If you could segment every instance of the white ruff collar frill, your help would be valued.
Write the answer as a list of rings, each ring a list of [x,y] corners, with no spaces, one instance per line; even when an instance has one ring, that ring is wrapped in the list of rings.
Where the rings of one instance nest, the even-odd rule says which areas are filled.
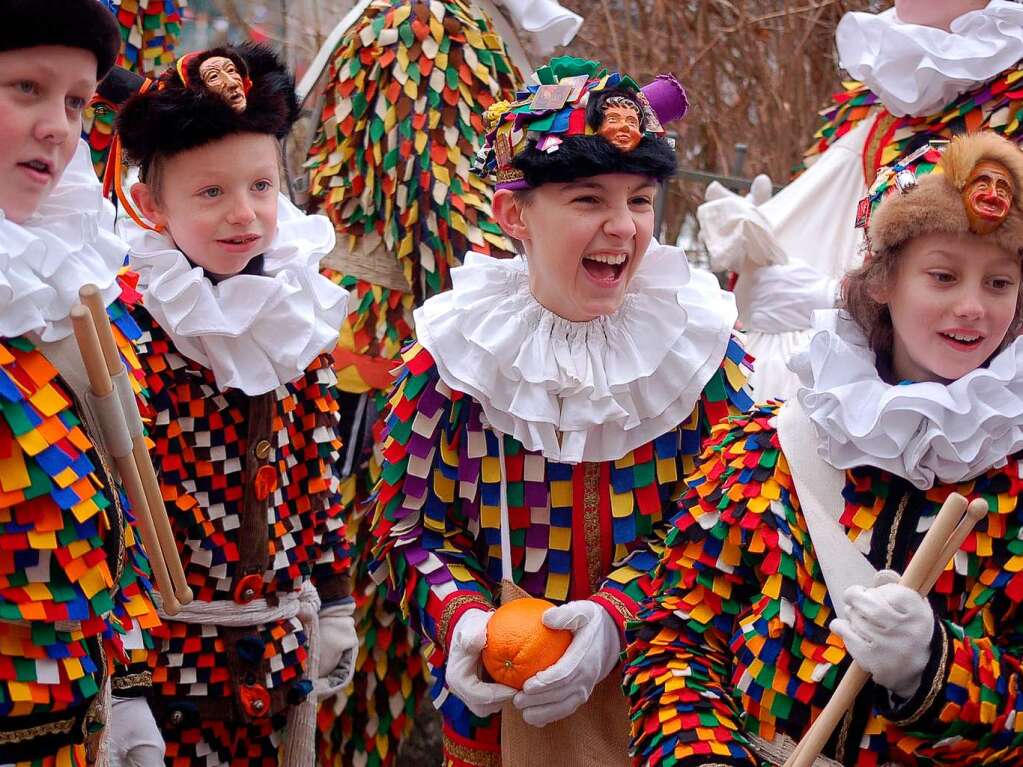
[[[987,7],[966,13],[951,22],[950,31],[898,21],[894,8],[878,14],[851,12],[844,15],[835,32],[841,67],[870,88],[894,116],[932,114],[967,90],[991,79],[1023,59],[1023,6],[1008,0],[991,0]]]
[[[875,358],[860,327],[838,310],[814,313],[815,333],[806,351],[794,356],[788,365],[802,380],[797,397],[820,437],[818,453],[831,465],[841,470],[869,464],[904,478],[922,490],[932,487],[935,482],[952,483],[968,480],[1005,463],[1007,457],[1023,448],[1023,339],[1018,339],[992,359],[988,367],[977,369],[947,385],[931,382],[891,385],[881,380],[875,366]]]
[[[521,258],[503,260],[469,252],[464,265],[452,271],[453,289],[428,300],[415,314],[417,338],[435,359],[441,379],[451,388],[471,395],[481,406],[488,424],[551,460],[568,463],[612,461],[676,427],[690,415],[709,379],[720,366],[737,313],[732,295],[721,291],[711,274],[690,271],[682,250],[653,244],[632,280],[623,305],[616,313],[587,322],[569,322],[541,306],[530,292],[526,262]]]
[[[251,396],[265,393],[298,378],[319,354],[333,351],[347,312],[348,292],[319,274],[319,260],[333,249],[335,238],[334,228],[325,216],[304,214],[281,195],[279,205],[276,237],[264,256],[263,275],[238,274],[213,284],[200,267],[191,265],[168,235],[145,230],[130,222],[125,225],[125,234],[131,246],[130,266],[139,273],[144,306],[181,354],[212,371],[220,389],[236,388]]]
[[[57,342],[71,335],[70,310],[79,300],[79,289],[86,284],[97,285],[107,305],[121,292],[115,279],[124,262],[128,247],[114,232],[114,208],[103,196],[102,189],[93,169],[87,144],[81,140],[75,154],[55,188],[42,201],[36,212],[21,226],[6,218],[0,209],[0,337],[15,337],[28,334],[44,342]]]

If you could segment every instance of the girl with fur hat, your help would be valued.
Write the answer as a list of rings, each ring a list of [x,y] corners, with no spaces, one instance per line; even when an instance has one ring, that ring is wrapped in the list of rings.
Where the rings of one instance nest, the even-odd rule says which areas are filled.
[[[113,232],[114,214],[92,170],[88,147],[80,140],[82,111],[116,57],[120,40],[114,16],[97,0],[3,0],[0,4],[0,184],[0,552],[0,764],[78,767],[105,757],[114,763],[153,767],[162,764],[163,744],[143,695],[150,686],[147,658],[153,643],[148,631],[159,623],[149,596],[149,566],[141,549],[86,398],[88,384],[68,315],[84,283],[99,287],[130,370],[135,359],[130,342],[140,332],[126,311],[118,275],[128,248]]]
[[[144,331],[139,350],[151,396],[153,438],[162,488],[195,601],[164,623],[153,671],[153,705],[167,744],[167,765],[312,765],[317,700],[347,683],[357,650],[349,578],[350,561],[338,493],[339,414],[330,354],[347,311],[347,292],[318,274],[319,260],[334,247],[334,229],[324,216],[306,216],[281,195],[279,140],[289,132],[298,110],[291,77],[269,48],[247,45],[188,54],[158,81],[126,101],[116,121],[119,141],[141,176],[129,192],[139,211],[125,229],[143,300],[135,316]]]
[[[829,699],[851,659],[873,676],[832,737],[819,764],[868,765],[1023,764],[1023,739],[1017,725],[1023,646],[1021,632],[1023,506],[1019,505],[1023,442],[1023,301],[1021,297],[1023,153],[993,132],[954,138],[943,152],[927,146],[881,174],[861,209],[869,250],[863,266],[845,278],[843,309],[817,314],[814,339],[790,365],[802,383],[793,401],[764,403],[717,430],[695,472],[690,476],[655,576],[655,590],[629,631],[625,680],[632,703],[632,752],[635,765],[781,765]],[[988,501],[989,513],[978,522],[926,598],[899,584],[892,570],[903,572],[944,501],[952,493]],[[935,170],[920,180],[904,168],[910,163]]]
[[[691,272],[681,251],[653,242],[653,205],[659,182],[674,173],[676,159],[660,125],[685,113],[684,91],[669,75],[642,90],[630,79],[590,61],[564,57],[539,69],[528,89],[488,110],[492,129],[478,158],[478,170],[495,181],[494,217],[505,233],[521,241],[525,256],[502,260],[469,253],[463,265],[452,270],[453,289],[428,300],[414,314],[419,342],[407,348],[389,413],[375,523],[377,578],[386,580],[418,630],[434,643],[435,700],[443,715],[446,764],[459,765],[621,764],[627,763],[627,714],[618,665],[624,626],[647,591],[675,485],[688,470],[710,425],[752,404],[743,388],[750,362],[731,333],[735,305],[710,277]],[[561,660],[527,680],[520,691],[487,680],[478,664],[503,580],[505,597],[518,592],[556,603],[543,617],[549,627],[571,631],[573,640]]]

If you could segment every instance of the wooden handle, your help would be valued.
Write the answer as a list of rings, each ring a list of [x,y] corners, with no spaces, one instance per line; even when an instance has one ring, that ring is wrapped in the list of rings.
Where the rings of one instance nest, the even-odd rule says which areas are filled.
[[[144,546],[146,550],[157,586],[164,598],[164,610],[169,615],[176,614],[180,608],[150,512],[145,491],[132,453],[120,458],[114,458],[126,494],[138,520]],[[97,397],[109,396],[113,391],[110,375],[97,332],[92,312],[83,305],[77,305],[69,312],[72,326],[89,380],[92,393]]]
[[[168,518],[161,491],[149,453],[143,438],[135,437],[132,444],[135,462],[145,495],[150,518],[156,533],[156,539],[173,587],[173,593],[181,605],[192,602],[193,595],[185,577],[172,527]],[[111,376],[120,373],[124,366],[100,292],[95,285],[87,284],[80,289],[79,294],[82,303],[88,308],[97,329],[107,371]],[[170,593],[161,588],[165,612],[171,614],[167,607],[171,602],[167,600],[166,594]]]
[[[986,514],[987,506],[985,501],[975,502],[968,507],[966,498],[953,492],[947,498],[899,581],[901,585],[911,588],[926,597],[944,568],[978,520]],[[811,767],[835,729],[871,676],[853,660],[830,699],[784,764],[784,767]],[[833,601],[842,595],[832,595]]]

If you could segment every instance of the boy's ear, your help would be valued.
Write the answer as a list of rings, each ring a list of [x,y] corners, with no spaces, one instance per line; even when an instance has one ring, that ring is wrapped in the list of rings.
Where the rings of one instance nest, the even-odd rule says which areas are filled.
[[[130,191],[130,195],[135,205],[145,218],[158,227],[164,227],[166,224],[166,218],[161,212],[157,204],[152,190],[149,185],[139,182],[131,187]]]
[[[505,234],[518,240],[523,243],[529,239],[529,231],[523,218],[524,202],[523,197],[508,189],[500,189],[495,191],[492,206],[494,218]]]

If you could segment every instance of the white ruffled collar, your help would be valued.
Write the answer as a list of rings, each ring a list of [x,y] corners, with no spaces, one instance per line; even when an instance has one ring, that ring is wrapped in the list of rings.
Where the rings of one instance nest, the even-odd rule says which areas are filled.
[[[836,310],[814,313],[815,333],[806,351],[794,356],[788,364],[803,383],[796,396],[815,427],[820,441],[817,452],[831,465],[840,469],[868,465],[889,471],[926,490],[936,482],[953,483],[972,478],[1005,463],[1007,457],[1023,448],[1023,338],[1017,340],[982,367],[947,385],[931,382],[891,385],[881,379],[876,369],[874,356],[861,329],[849,316]]]
[[[44,342],[56,342],[72,334],[69,311],[78,300],[79,288],[90,283],[97,286],[108,304],[118,296],[120,291],[116,278],[127,254],[127,245],[114,234],[114,208],[102,195],[102,188],[93,169],[88,145],[81,140],[71,161],[56,186],[42,201],[36,212],[23,224],[12,223],[0,210],[0,337],[14,337],[27,334]]]
[[[1023,59],[1023,6],[1009,0],[991,0],[987,7],[964,14],[953,21],[949,31],[899,21],[893,8],[878,14],[851,12],[845,14],[837,28],[836,37],[841,67],[870,88],[893,115],[925,115],[933,113],[967,90],[994,77]]]
[[[130,266],[139,273],[143,305],[183,355],[212,371],[220,389],[237,388],[251,396],[265,393],[299,377],[318,354],[332,351],[347,313],[348,292],[319,274],[319,260],[334,248],[334,228],[325,216],[304,214],[282,195],[279,200],[277,234],[269,250],[264,253],[263,275],[238,274],[213,284],[200,267],[192,265],[166,234],[145,230],[130,222],[124,222],[124,233],[131,246]]]
[[[632,281],[622,307],[614,314],[587,322],[569,322],[541,306],[529,291],[527,267],[523,258],[501,260],[469,252],[464,265],[452,271],[453,289],[428,300],[414,313],[418,339],[435,359],[441,379],[451,388],[469,394],[479,402],[490,425],[551,460],[566,463],[614,460],[675,427],[690,415],[704,387],[721,363],[737,313],[732,295],[721,290],[711,274],[690,271],[683,251],[654,243]]]

